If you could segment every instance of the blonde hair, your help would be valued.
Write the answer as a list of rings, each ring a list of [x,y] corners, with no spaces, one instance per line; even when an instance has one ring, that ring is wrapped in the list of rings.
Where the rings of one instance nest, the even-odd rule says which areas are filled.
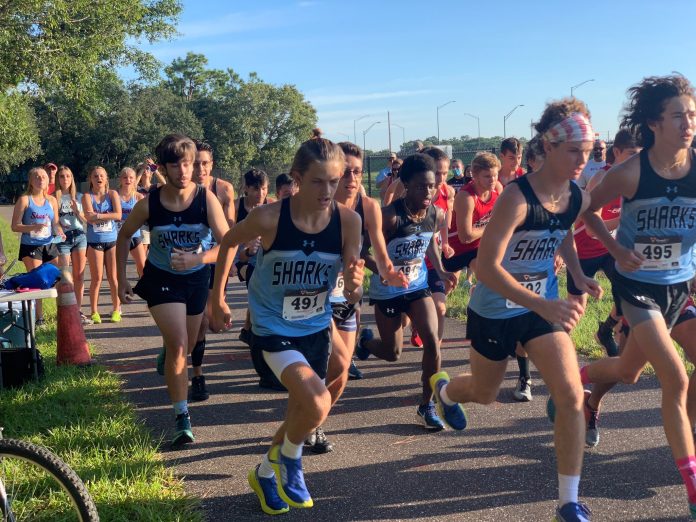
[[[32,186],[31,181],[31,177],[42,172],[48,177],[47,171],[42,167],[35,167],[30,169],[28,173],[28,182],[26,190],[24,194],[29,196],[33,195],[32,192]],[[47,189],[42,191],[44,197],[47,197]]]
[[[70,172],[71,180],[70,186],[68,190],[72,198],[76,198],[77,191],[75,183],[74,175],[69,167],[65,165],[61,165],[58,169],[56,175],[57,180],[62,171]],[[60,200],[64,192],[60,188],[60,183],[58,180],[56,184],[59,187],[56,191],[56,199]]]
[[[497,156],[489,152],[479,152],[475,157],[472,162],[471,167],[472,174],[477,174],[483,170],[493,170],[491,169],[499,170],[501,167],[501,163]]]
[[[136,178],[136,183],[131,187],[130,192],[126,195],[130,199],[137,191],[137,176],[135,170],[130,167],[124,167],[119,174],[119,189],[121,189],[121,180],[124,175],[132,173]]]
[[[105,168],[101,166],[95,166],[90,169],[88,179],[89,177],[89,189],[92,194],[94,191],[92,184],[92,177],[95,172],[99,171],[103,171],[106,176],[106,182],[107,180],[106,189],[107,194],[110,188],[109,185],[109,181],[108,174]]]

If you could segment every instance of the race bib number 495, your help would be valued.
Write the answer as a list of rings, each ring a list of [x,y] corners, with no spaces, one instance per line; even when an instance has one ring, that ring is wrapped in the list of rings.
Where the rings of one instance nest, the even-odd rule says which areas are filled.
[[[538,273],[511,274],[523,287],[542,297],[546,295],[546,290],[548,278],[546,272],[536,272]],[[507,298],[506,303],[506,308],[521,308],[523,307],[508,299]]]
[[[640,269],[653,271],[668,270],[679,268],[680,262],[682,238],[678,236],[666,237],[639,236],[635,238],[634,249],[642,255],[644,259]]]
[[[306,320],[315,317],[324,313],[326,300],[328,295],[328,289],[321,289],[317,290],[292,290],[286,292],[283,301],[283,309],[282,311],[283,319],[290,321]]]

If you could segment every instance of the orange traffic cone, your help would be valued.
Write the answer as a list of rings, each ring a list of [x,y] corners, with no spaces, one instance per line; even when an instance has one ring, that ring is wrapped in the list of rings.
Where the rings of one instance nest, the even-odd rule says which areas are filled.
[[[58,293],[57,300],[57,364],[90,365],[91,360],[88,346],[81,321],[73,284],[72,276],[67,266],[62,271],[60,280],[56,287]]]

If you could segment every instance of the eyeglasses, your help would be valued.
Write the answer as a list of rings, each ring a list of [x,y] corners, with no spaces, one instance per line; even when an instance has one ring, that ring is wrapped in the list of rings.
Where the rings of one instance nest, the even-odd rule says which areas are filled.
[[[400,167],[395,167],[390,170],[394,173],[398,173],[400,171]]]
[[[343,177],[347,177],[352,175],[356,177],[360,177],[362,174],[362,170],[360,169],[346,169],[344,172]]]

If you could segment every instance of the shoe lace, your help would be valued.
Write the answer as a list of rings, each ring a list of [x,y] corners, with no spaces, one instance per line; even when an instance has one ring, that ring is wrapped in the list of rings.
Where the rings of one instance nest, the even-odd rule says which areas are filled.
[[[589,415],[588,426],[589,427],[587,428],[592,430],[596,429],[598,420],[599,420],[599,412],[596,410],[591,409],[588,405]]]
[[[320,444],[326,442],[326,436],[321,427],[317,427],[315,432],[316,434],[316,443]]]

